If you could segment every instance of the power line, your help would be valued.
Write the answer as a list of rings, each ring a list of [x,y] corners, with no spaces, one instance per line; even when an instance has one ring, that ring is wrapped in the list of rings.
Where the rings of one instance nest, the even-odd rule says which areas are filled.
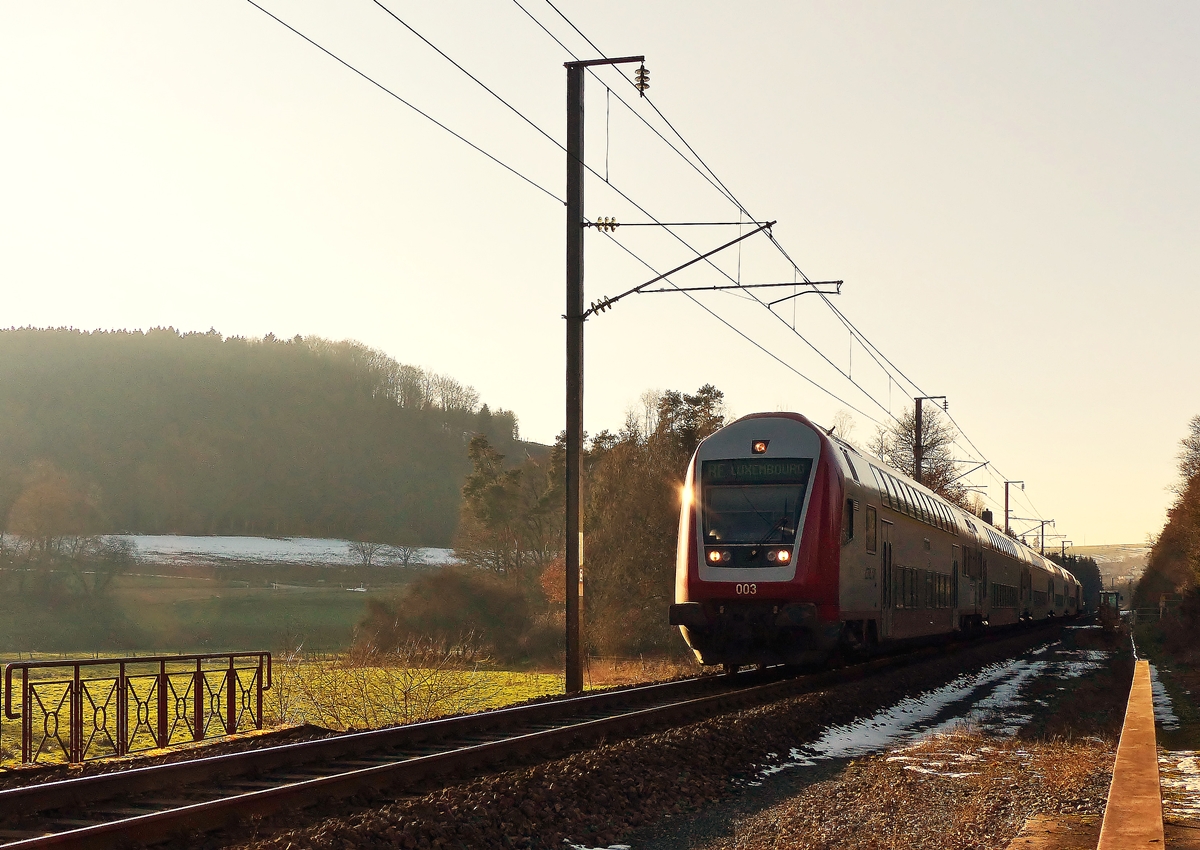
[[[560,203],[566,202],[555,194],[448,127],[372,77],[252,0],[246,0],[253,6],[307,42],[464,143]],[[561,149],[565,149],[560,143],[480,80],[392,12],[378,0],[372,0],[381,8],[410,31]],[[684,293],[708,313],[803,379],[861,415],[878,424],[877,420],[811,379],[724,319],[689,293]],[[703,223],[682,223],[671,225],[660,222],[632,198],[606,180],[618,194],[669,232],[670,226],[690,226]],[[612,241],[648,268],[654,271],[652,266],[617,240]],[[671,234],[687,248],[698,254],[697,250],[676,234]],[[801,335],[796,334],[821,356],[825,357],[819,349]],[[584,167],[598,177],[599,175],[585,163]],[[858,386],[870,399],[870,394]],[[729,276],[714,265],[717,270]]]
[[[648,95],[645,100],[659,117],[670,129],[708,174],[703,176],[746,216],[757,222],[755,218],[737,198],[680,132],[661,111]],[[836,364],[792,325],[788,325],[786,321],[755,295],[750,294],[751,298],[760,304],[787,327],[829,365],[853,385],[885,413],[895,419],[888,407],[876,398]],[[594,50],[603,57],[607,58],[606,54],[550,0],[544,1]],[[774,235],[768,232],[768,237],[803,280],[803,284],[811,284],[811,280],[790,257]],[[567,52],[574,56],[568,48],[518,2],[514,2]],[[691,161],[659,133],[658,135],[680,156],[691,165]],[[837,315],[843,316],[831,303],[826,295],[822,294],[821,298]],[[636,83],[627,76],[621,68],[617,70],[628,83],[636,88]],[[733,278],[710,261],[708,264],[735,283]],[[672,234],[684,245],[698,254],[699,252],[676,234]]]
[[[378,81],[253,1],[246,1],[341,64],[494,162],[560,203],[566,202],[554,193],[453,130]],[[754,218],[649,97],[650,106],[700,164],[702,170],[618,94],[618,100],[707,181],[749,218]],[[556,139],[378,0],[372,1],[384,11],[561,150],[566,148]],[[909,378],[834,305],[824,293],[821,298],[852,335],[858,338],[884,373],[894,373],[920,392],[920,388]],[[686,292],[696,303],[728,327],[811,384],[861,415],[880,425],[877,420],[801,373]],[[802,334],[752,293],[747,295],[768,310],[829,365],[889,416],[891,411],[843,370]],[[673,236],[684,246],[699,256],[699,251],[669,228],[675,226],[694,226],[705,223],[662,223],[627,194],[586,164],[582,163],[589,172],[606,183],[624,199]],[[812,283],[774,236],[767,233],[772,243],[808,286]],[[601,56],[606,55],[549,0],[547,4]],[[572,57],[578,58],[518,1],[514,0],[515,4]],[[983,455],[953,418],[949,417],[959,432],[979,456]],[[652,270],[651,266],[614,238],[612,241]],[[735,279],[710,260],[709,265],[730,280]],[[629,85],[637,85],[618,69]],[[880,358],[890,366],[890,370],[880,362]]]
[[[761,351],[810,384],[845,406],[878,425],[882,423],[806,375],[732,324],[686,290],[677,286],[667,278],[666,282],[683,294],[699,307]],[[656,275],[662,274],[653,265],[615,238],[612,234],[604,232],[604,235],[623,251],[636,260]]]
[[[558,196],[451,129],[378,81],[275,15],[252,0],[246,0],[253,6],[304,40],[436,125],[559,202],[566,203]],[[841,398],[802,373],[723,318],[688,293],[684,293],[708,313],[803,379],[861,415],[878,424],[878,420]],[[451,63],[561,149],[566,150],[561,144],[480,80],[379,2],[373,1]],[[660,222],[643,207],[618,188],[609,183],[615,191],[658,225],[670,232],[670,226]],[[614,239],[614,243],[643,263],[648,268],[655,268]],[[672,233],[686,248],[698,254],[697,250],[676,234]],[[818,354],[825,357],[819,349],[801,335],[797,334]],[[598,177],[597,173],[584,163],[584,167]]]
[[[481,80],[405,21],[379,0],[372,0],[375,4],[414,35],[496,99],[544,137],[564,151],[567,149],[553,136],[515,107]]]
[[[623,105],[651,131],[680,156],[694,170],[728,200],[734,200],[694,163],[689,159],[668,139],[618,93],[614,92],[603,81],[594,69],[588,67],[588,72],[612,94],[616,94],[618,101]],[[518,0],[513,0],[514,4],[567,54],[574,60],[578,61],[580,57],[568,47]],[[604,54],[592,45],[595,50],[603,56]],[[627,82],[629,78],[622,73]],[[585,40],[592,44],[585,36]]]
[[[532,186],[565,206],[565,201],[553,192],[490,153],[422,110],[386,86],[275,15],[253,0],[247,2],[310,44],[426,119]]]
[[[920,394],[924,394],[923,390],[901,370],[838,309],[825,294],[821,294],[821,298],[833,313],[846,327],[853,337],[857,337],[868,351],[868,353],[885,374],[895,374]],[[651,108],[683,144],[712,178],[708,181],[719,189],[724,196],[737,206],[739,210],[751,219],[756,220],[680,132],[661,111],[650,97],[645,97]],[[890,410],[852,379],[850,375],[839,368],[793,327],[789,326],[794,332],[834,368],[878,406],[895,419]],[[581,37],[601,56],[605,56],[604,52],[550,0],[544,1]],[[811,282],[808,277],[788,253],[772,232],[768,232],[768,238],[806,284]],[[986,460],[986,456],[978,448],[955,419],[947,413],[947,416],[963,438],[970,446],[980,459]],[[751,293],[751,297],[767,309],[787,326],[787,322]],[[616,69],[630,85],[637,86],[620,68]],[[989,474],[996,475],[997,471],[990,464],[987,468]],[[692,162],[668,142],[669,146],[690,163]],[[1041,515],[1029,499],[1028,504],[1035,514]],[[880,362],[880,357],[886,363],[890,370]],[[728,278],[728,274],[719,269]]]
[[[512,111],[562,151],[570,155],[565,146],[554,137],[514,107],[507,101],[473,74],[392,12],[378,0],[372,0],[392,17],[403,25],[478,85]],[[695,254],[700,255],[700,251],[692,246],[678,234],[674,233],[669,226],[660,221],[643,206],[585,162],[581,161],[580,165],[595,177],[602,180],[623,199],[649,218],[656,225],[661,227],[683,245]],[[708,264],[729,278],[729,276],[708,259]],[[820,356],[825,357],[816,347],[808,343]]]

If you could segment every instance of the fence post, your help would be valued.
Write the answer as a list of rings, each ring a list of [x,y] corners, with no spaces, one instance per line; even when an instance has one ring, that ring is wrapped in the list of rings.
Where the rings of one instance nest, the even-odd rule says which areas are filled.
[[[257,682],[257,690],[256,728],[260,730],[263,728],[263,676],[264,668],[263,657],[260,653],[258,657]]]
[[[30,763],[32,759],[32,722],[31,699],[28,668],[22,668],[22,763]]]
[[[116,722],[117,726],[117,756],[126,756],[128,749],[128,683],[126,677],[125,661],[121,661],[119,666],[117,704],[116,708],[117,714]]]
[[[78,763],[82,761],[83,730],[83,704],[80,665],[76,663],[73,667],[73,678],[70,703],[70,729],[69,746],[71,763]]]
[[[236,702],[237,680],[234,657],[230,654],[227,678],[227,713],[226,730],[227,734],[233,734],[236,730]]]
[[[163,748],[168,744],[167,707],[167,678],[165,668],[166,661],[159,661],[160,668],[157,685],[158,695],[157,718],[157,728],[156,745]]]
[[[204,738],[203,715],[203,701],[202,696],[204,688],[202,665],[202,660],[197,656],[195,664],[195,671],[193,675],[193,741],[200,741]]]

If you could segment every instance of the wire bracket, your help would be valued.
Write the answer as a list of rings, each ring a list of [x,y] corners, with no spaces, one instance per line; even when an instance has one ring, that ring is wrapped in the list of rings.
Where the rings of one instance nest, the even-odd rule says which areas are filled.
[[[629,295],[637,293],[679,271],[705,259],[762,231],[770,232],[770,228],[777,222],[772,221],[761,224],[752,230],[718,247],[696,257],[638,286],[632,288],[616,296],[603,298],[596,302],[583,312],[581,318],[585,319],[591,314],[601,312],[609,308],[615,303]]]

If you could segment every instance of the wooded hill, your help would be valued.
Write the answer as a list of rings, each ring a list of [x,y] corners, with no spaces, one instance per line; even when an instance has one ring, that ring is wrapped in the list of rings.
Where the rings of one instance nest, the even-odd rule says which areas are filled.
[[[1133,605],[1139,608],[1157,607],[1162,593],[1188,593],[1187,614],[1194,628],[1200,628],[1200,414],[1190,419],[1187,435],[1181,440],[1178,461],[1179,476],[1172,489],[1177,498],[1169,510],[1165,526],[1153,544],[1145,571],[1135,590]]]
[[[450,545],[457,525],[463,481],[472,468],[466,453],[469,440],[479,432],[515,462],[546,447],[519,442],[515,414],[480,406],[477,392],[453,379],[404,365],[359,343],[297,337],[291,340],[227,338],[216,332],[182,334],[168,327],[144,333],[25,329],[0,330],[0,521],[5,531],[31,536],[109,532],[343,537],[384,542]]]

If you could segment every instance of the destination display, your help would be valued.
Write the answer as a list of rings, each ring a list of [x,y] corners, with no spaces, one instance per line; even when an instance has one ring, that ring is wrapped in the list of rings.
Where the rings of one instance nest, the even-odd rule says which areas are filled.
[[[735,484],[806,484],[813,462],[811,458],[789,459],[759,458],[704,461],[702,465],[702,483],[706,485]]]

